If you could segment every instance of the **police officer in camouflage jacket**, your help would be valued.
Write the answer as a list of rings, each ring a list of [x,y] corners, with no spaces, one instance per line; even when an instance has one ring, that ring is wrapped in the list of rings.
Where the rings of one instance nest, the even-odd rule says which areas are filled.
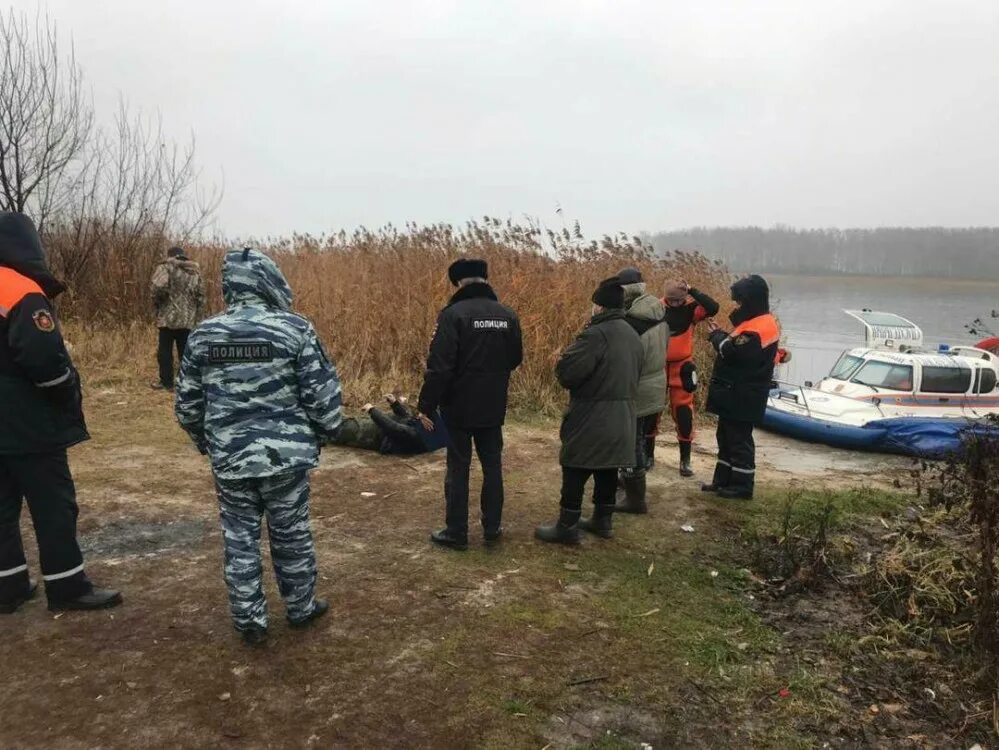
[[[316,562],[309,520],[309,471],[317,466],[321,444],[335,439],[341,424],[341,389],[336,369],[326,355],[311,323],[290,311],[292,293],[281,271],[269,257],[248,248],[227,253],[221,278],[227,312],[205,321],[190,334],[176,393],[176,417],[199,449],[211,459],[220,506],[224,543],[224,568],[234,625],[249,644],[265,640],[268,623],[259,546],[261,519],[266,513],[273,565],[291,626],[305,626],[328,611],[328,602],[315,598]]]

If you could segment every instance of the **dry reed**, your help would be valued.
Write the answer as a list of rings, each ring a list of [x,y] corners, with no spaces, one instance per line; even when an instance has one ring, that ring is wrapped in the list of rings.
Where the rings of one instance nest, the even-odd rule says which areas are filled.
[[[453,292],[445,276],[448,264],[462,255],[485,258],[490,264],[490,279],[501,300],[515,309],[521,317],[525,343],[525,362],[512,382],[512,407],[525,412],[556,413],[565,399],[551,372],[559,352],[585,323],[590,310],[589,296],[598,281],[631,264],[640,267],[652,292],[662,296],[668,278],[682,278],[719,299],[727,308],[729,275],[725,268],[696,253],[676,252],[662,258],[635,238],[619,236],[586,243],[577,230],[558,233],[488,218],[457,228],[446,225],[394,227],[317,237],[305,236],[254,244],[274,256],[295,291],[295,309],[313,321],[340,371],[348,401],[359,402],[394,387],[411,393],[418,388],[437,312]],[[122,252],[109,248],[87,277],[87,284],[74,290],[63,305],[77,359],[86,375],[102,380],[126,372],[151,372],[155,338],[149,305],[148,278],[161,250],[151,243]],[[209,293],[209,313],[221,310],[220,267],[226,245],[217,243],[188,248],[191,258],[201,263]],[[710,368],[710,355],[704,337],[699,335],[696,358],[703,373]]]

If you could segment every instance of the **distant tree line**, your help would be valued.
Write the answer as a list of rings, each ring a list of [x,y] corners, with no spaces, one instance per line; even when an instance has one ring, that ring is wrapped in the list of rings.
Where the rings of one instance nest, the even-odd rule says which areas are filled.
[[[710,258],[723,261],[734,271],[752,271],[797,274],[834,274],[935,277],[999,280],[999,227],[951,228],[936,227],[914,228],[840,229],[799,229],[783,226],[770,228],[750,227],[701,227],[642,235],[642,239],[661,253],[678,250],[699,251]]]

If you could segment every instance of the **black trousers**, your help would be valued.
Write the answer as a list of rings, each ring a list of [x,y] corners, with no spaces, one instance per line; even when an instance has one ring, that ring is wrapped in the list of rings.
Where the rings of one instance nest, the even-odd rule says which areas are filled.
[[[182,360],[190,330],[184,329],[159,328],[159,334],[157,356],[160,382],[164,387],[173,388],[175,368],[173,356],[173,351],[176,347],[178,363]]]
[[[754,423],[719,418],[717,433],[718,456],[713,480],[713,484],[718,487],[731,487],[735,489],[753,491],[755,478],[755,444],[753,436]]]
[[[41,568],[47,594],[50,600],[72,599],[89,592],[92,587],[83,570],[83,558],[76,539],[77,505],[74,485],[65,450],[35,455],[0,456],[0,601],[11,601],[25,592],[28,586],[28,573],[20,531],[19,520],[23,501],[27,502],[38,544]]]
[[[586,483],[592,475],[594,484],[593,493],[593,501],[595,506],[612,507],[615,503],[618,470],[613,468],[596,470],[582,468],[562,467],[563,474],[560,505],[564,521],[571,525],[577,520],[581,514],[583,496]]]
[[[481,521],[483,528],[488,532],[495,532],[501,528],[504,494],[502,468],[502,456],[503,442],[502,427],[481,428],[470,431],[462,430],[449,425],[450,441],[447,450],[447,468],[444,488],[446,501],[446,522],[449,532],[459,536],[467,536],[468,522],[469,480],[473,444],[482,468],[483,480],[480,499]]]

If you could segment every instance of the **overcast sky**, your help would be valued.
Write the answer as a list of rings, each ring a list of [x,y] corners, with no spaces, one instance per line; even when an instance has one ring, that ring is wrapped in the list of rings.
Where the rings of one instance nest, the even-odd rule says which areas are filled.
[[[993,225],[999,223],[999,7],[997,0],[890,0],[695,2],[684,0],[408,0],[399,2],[292,0],[50,0],[43,6],[74,41],[101,112],[110,118],[120,93],[136,105],[161,112],[167,129],[181,139],[193,130],[207,176],[226,176],[219,224],[228,234],[244,236],[406,222],[457,221],[486,214],[518,218],[527,214],[558,227],[557,204],[589,234],[709,225],[786,223],[800,226]],[[38,0],[14,0],[14,6],[35,12]]]

